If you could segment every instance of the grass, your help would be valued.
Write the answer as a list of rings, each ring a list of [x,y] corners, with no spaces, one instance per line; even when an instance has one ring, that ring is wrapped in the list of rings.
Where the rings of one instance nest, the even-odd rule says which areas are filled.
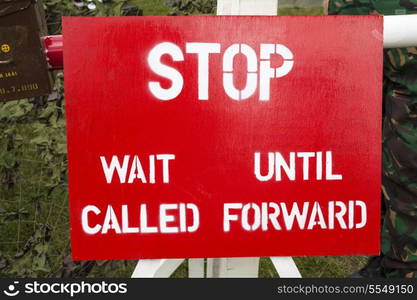
[[[284,9],[279,9],[279,15],[322,15],[323,13],[323,9],[321,8],[286,8]]]
[[[136,2],[140,5],[141,10],[142,8],[145,16],[163,16],[168,14],[170,10],[170,9],[165,3],[166,0],[140,0]]]

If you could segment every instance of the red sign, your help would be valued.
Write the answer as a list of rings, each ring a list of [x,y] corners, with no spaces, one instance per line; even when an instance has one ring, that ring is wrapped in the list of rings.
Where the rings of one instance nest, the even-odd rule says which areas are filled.
[[[64,18],[64,52],[69,168],[72,255],[76,260],[159,258],[375,254],[379,252],[381,133],[382,49],[382,18],[377,16],[312,17],[200,17]]]

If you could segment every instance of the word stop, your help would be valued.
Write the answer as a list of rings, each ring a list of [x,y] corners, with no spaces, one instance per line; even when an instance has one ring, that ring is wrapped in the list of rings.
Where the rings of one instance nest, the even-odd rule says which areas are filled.
[[[232,99],[237,101],[247,99],[257,91],[259,81],[259,101],[270,101],[270,84],[271,79],[286,76],[292,69],[294,64],[293,57],[293,53],[285,46],[281,44],[260,44],[260,62],[255,51],[255,50],[247,44],[232,44],[223,52],[223,87],[226,94]],[[180,47],[175,44],[168,42],[163,42],[158,44],[149,52],[148,63],[151,70],[159,76],[169,79],[173,84],[168,88],[163,88],[160,82],[156,81],[149,82],[149,88],[152,94],[159,100],[171,100],[180,95],[184,85],[184,79],[181,73],[176,69],[166,65],[161,62],[162,56],[167,55],[171,57],[173,61],[185,61],[183,52]],[[198,100],[209,100],[209,60],[211,54],[219,54],[222,46],[218,43],[186,43],[186,54],[196,54],[198,59]],[[234,81],[233,68],[234,58],[239,54],[244,56],[247,61],[247,69],[246,86],[240,90],[235,87]],[[278,55],[282,57],[283,63],[280,67],[274,68],[271,67],[271,55]]]

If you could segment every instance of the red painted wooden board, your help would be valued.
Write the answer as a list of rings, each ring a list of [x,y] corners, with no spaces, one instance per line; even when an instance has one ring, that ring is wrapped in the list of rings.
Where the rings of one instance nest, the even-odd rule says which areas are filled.
[[[379,250],[381,135],[382,47],[382,18],[377,16],[314,17],[225,17],[197,17],[64,18],[64,54],[69,170],[71,237],[73,256],[76,260],[101,259],[325,255],[377,254]]]

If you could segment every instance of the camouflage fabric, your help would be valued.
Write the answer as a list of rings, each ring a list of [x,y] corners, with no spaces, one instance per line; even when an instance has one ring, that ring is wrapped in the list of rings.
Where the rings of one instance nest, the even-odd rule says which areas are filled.
[[[383,155],[382,191],[385,207],[382,235],[382,251],[384,255],[382,262],[384,272],[387,277],[417,277],[417,47],[384,50],[384,96]],[[417,0],[328,0],[328,13],[344,15],[365,14],[382,14],[386,15],[407,14],[417,14]]]

